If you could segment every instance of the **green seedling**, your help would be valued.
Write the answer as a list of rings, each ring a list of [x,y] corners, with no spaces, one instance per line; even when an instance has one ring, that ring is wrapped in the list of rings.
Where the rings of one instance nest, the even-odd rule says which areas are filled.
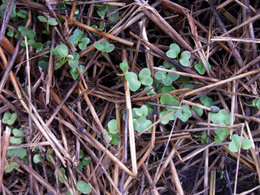
[[[81,49],[79,50],[84,50],[86,49],[89,42],[90,42],[89,38],[85,37],[83,32],[81,30],[77,29],[76,29],[73,34],[69,37],[69,41],[75,46],[79,45],[77,46]]]
[[[6,166],[5,164],[5,173],[9,173],[13,171],[13,169],[16,169],[20,167],[20,165],[14,161],[11,162],[10,160],[10,164],[9,162]]]
[[[113,145],[117,145],[119,143],[119,139],[117,125],[117,120],[113,119],[114,120],[110,120],[108,124],[108,131],[106,131],[107,134],[110,139],[110,143]]]
[[[157,94],[156,93],[153,87],[154,86],[146,86],[144,89],[145,93],[146,91],[150,91],[146,94],[149,96]]]
[[[48,68],[48,64],[49,64],[47,61],[43,60],[41,60],[38,64],[39,67],[44,71]]]
[[[200,75],[204,75],[206,71],[205,67],[201,59],[199,62],[199,63],[194,66],[194,67]],[[211,67],[209,63],[207,63],[208,70],[209,68],[210,70],[210,66]]]
[[[78,76],[79,78],[79,73],[77,69],[78,68],[72,68],[70,71],[71,77],[72,75],[73,80],[77,80]],[[83,65],[79,65],[79,70],[80,68],[81,73],[83,73],[85,68]]]
[[[197,115],[201,117],[203,114],[203,109],[201,108],[197,108],[199,107],[192,106],[192,110],[194,110]],[[200,105],[202,104],[197,103]]]
[[[141,83],[138,79],[137,75],[133,72],[127,72],[125,75],[125,79],[129,82],[129,86],[130,90],[134,92],[138,90],[140,88],[141,84]]]
[[[190,110],[189,105],[185,105],[180,108],[182,109],[180,109],[177,117],[183,122],[187,122],[190,117],[192,117],[192,114]]]
[[[204,130],[201,134],[200,139],[201,137],[201,143],[203,144],[207,144],[207,132],[205,131]]]
[[[148,120],[147,117],[149,114],[153,112],[153,110],[148,108],[150,108],[150,107],[146,105],[144,105],[139,108],[133,108],[133,118],[134,128],[138,133],[142,133],[145,129],[152,125],[152,121]],[[151,131],[151,129],[147,130],[150,131]]]
[[[21,148],[17,148],[15,149],[9,149],[8,152],[8,157],[16,156],[22,159],[24,159],[26,157],[27,153],[25,149]]]
[[[66,172],[64,168],[61,168],[59,169],[62,174],[62,175],[65,180],[69,180],[68,179],[66,175]],[[61,183],[65,183],[64,182],[61,176],[59,175],[58,176],[59,180]]]
[[[97,4],[94,6],[98,7],[97,14],[102,18],[104,18],[106,13],[108,10],[108,5],[99,5]]]
[[[83,181],[78,181],[77,184],[77,190],[82,193],[84,194],[88,194],[91,193],[92,188],[91,187],[90,185]]]
[[[48,150],[46,151],[46,159],[47,159],[47,161],[52,162],[50,157],[51,156],[53,159],[55,159],[55,154],[54,154],[54,150],[52,148],[48,148]],[[49,155],[51,155],[49,156]]]
[[[16,14],[16,16],[22,18],[22,19],[26,19],[27,17],[28,11],[23,9],[20,9]]]
[[[231,116],[226,110],[222,109],[217,113],[210,113],[210,119],[214,124],[223,125],[230,125],[231,117]],[[215,132],[217,135],[215,138],[216,144],[220,144],[225,140],[226,136],[230,134],[230,130],[226,129],[216,129]]]
[[[252,105],[253,106],[260,110],[260,98],[257,98],[253,100]]]
[[[179,77],[179,75],[171,73],[168,73],[163,71],[160,71],[156,72],[154,76],[155,76],[155,79],[163,84],[163,85],[168,86],[172,85],[172,82],[177,80]],[[176,70],[174,67],[169,70],[177,71]],[[160,66],[160,68],[164,68],[164,66]]]
[[[95,48],[100,51],[103,53],[101,54],[108,53],[112,52],[115,48],[116,47],[112,44],[110,44],[106,41],[101,42],[103,43],[95,42],[94,44]]]
[[[33,157],[33,162],[36,164],[40,163],[41,162],[42,162],[41,154],[35,154]]]
[[[9,3],[9,0],[2,0],[2,3],[0,7],[0,15],[3,20],[4,18],[5,11],[7,8],[7,3]],[[14,19],[15,17],[16,19],[16,5],[14,2],[10,16],[10,18]]]
[[[169,86],[164,86],[163,84],[163,87],[159,88],[158,93],[163,93],[173,91],[176,89],[171,85]]]
[[[179,61],[181,65],[185,67],[189,67],[190,65],[190,61],[191,55],[189,51],[183,51],[181,54]]]
[[[91,160],[91,157],[90,156],[86,156],[84,157],[80,160],[78,165],[77,167],[80,171],[84,170],[82,169],[89,164]]]
[[[12,113],[12,114],[9,112],[5,112],[2,120],[3,124],[12,125],[13,125],[18,117],[19,116],[15,113]]]
[[[201,97],[200,95],[200,101],[203,105],[207,107],[211,107],[213,105],[213,101],[212,98],[211,98],[206,95],[202,95]]]
[[[147,68],[143,68],[139,73],[139,79],[141,83],[142,84],[146,86],[151,86],[153,82],[153,79],[152,79],[150,70]]]
[[[121,64],[120,62],[120,66],[119,64],[121,70],[122,70],[124,76],[125,73],[128,69],[128,63],[124,60]],[[120,76],[122,76],[121,74]]]
[[[190,88],[188,89],[192,90],[194,89],[194,85],[186,83],[182,83],[180,86],[180,89],[186,88]]]
[[[58,24],[55,18],[51,18],[47,19],[46,17],[42,16],[38,16],[39,21],[40,21],[47,24],[47,34],[49,34],[49,26],[51,25],[52,26],[56,26]]]
[[[180,52],[180,47],[176,44],[174,43],[170,45],[170,49],[166,52],[166,56],[170,58],[174,58],[173,59],[177,58]]]
[[[11,136],[10,139],[10,143],[14,145],[19,145],[23,142],[23,138],[20,137],[23,136],[24,136],[24,130],[22,129],[14,129],[13,128],[12,133],[14,136]]]
[[[252,143],[251,140],[247,140],[246,138],[242,137],[242,138],[236,134],[232,135],[232,140],[228,147],[229,147],[229,150],[233,152],[237,152],[239,151],[240,143],[240,138],[241,140],[241,147],[243,150],[247,150],[251,148],[252,147]]]
[[[108,14],[108,17],[109,21],[113,22],[114,23],[118,21],[119,19],[119,14],[118,10],[117,12],[118,8],[117,6],[108,6],[108,12],[107,10]]]
[[[175,112],[171,114],[168,113],[170,113],[173,111],[165,110],[163,111],[161,111],[159,117],[162,118],[166,115],[168,114],[169,114],[166,118],[162,119],[161,122],[161,123],[165,125],[169,123],[170,121],[175,119],[176,112]]]

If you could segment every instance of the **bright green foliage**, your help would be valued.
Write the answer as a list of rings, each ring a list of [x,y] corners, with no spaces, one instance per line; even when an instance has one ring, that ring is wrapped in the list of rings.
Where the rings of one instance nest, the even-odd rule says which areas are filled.
[[[178,55],[180,52],[180,47],[176,44],[174,43],[170,45],[170,51],[169,49],[166,53],[166,56],[170,58],[174,58],[173,59],[178,57]]]
[[[147,68],[143,68],[139,73],[139,77],[140,81],[143,85],[150,86],[152,85],[153,81],[153,79],[152,79],[150,70]]]
[[[77,68],[73,68],[69,71],[74,81],[75,80],[79,77],[79,74]],[[82,65],[79,65],[79,68],[82,74],[84,72],[84,68],[86,68]]]
[[[56,47],[56,48],[52,50],[51,51],[52,54],[59,58],[63,58],[67,57],[68,53],[68,48],[65,44],[61,44],[57,46]]]
[[[103,43],[95,42],[94,44],[95,48],[103,53],[108,52],[106,53],[112,52],[115,48],[116,47],[112,44],[110,44],[106,41],[101,42]]]
[[[10,143],[14,145],[20,145],[23,141],[23,139],[21,138],[19,138],[11,136],[10,139]]]
[[[20,165],[14,161],[12,161],[12,162],[6,165],[5,166],[5,173],[9,173],[13,171],[13,169],[21,167],[20,166]]]
[[[36,18],[38,18],[40,22],[47,23],[47,29],[46,34],[49,34],[49,26],[51,25],[52,26],[56,26],[58,24],[55,18],[51,18],[47,19],[47,18],[43,16],[39,16]]]
[[[24,130],[22,129],[16,129],[16,128],[12,130],[13,135],[16,136],[24,136]]]
[[[190,88],[188,89],[192,90],[194,89],[194,85],[187,83],[183,83],[180,85],[180,89],[186,88]]]
[[[222,109],[217,113],[210,113],[210,119],[214,124],[225,125],[230,125],[231,117],[231,116],[226,110]]]
[[[21,148],[18,148],[14,149],[9,149],[8,152],[8,157],[16,156],[22,159],[27,155],[27,153],[25,149]]]
[[[144,92],[150,90],[147,94],[148,96],[155,95],[156,93],[154,89],[153,86],[147,86],[144,88]],[[151,89],[151,90],[150,89]]]
[[[182,66],[189,67],[190,65],[190,61],[191,55],[189,51],[183,51],[180,57],[179,61]]]
[[[83,181],[78,181],[77,183],[77,187],[78,191],[84,194],[89,194],[90,193],[92,189],[90,185]]]
[[[140,88],[141,84],[141,83],[138,79],[137,75],[133,72],[127,72],[125,75],[125,79],[129,82],[129,86],[130,90],[135,92],[136,91]]]
[[[14,124],[18,116],[16,113],[12,113],[12,114],[9,112],[5,112],[2,120],[3,124],[12,125]]]
[[[160,103],[164,105],[171,106],[179,106],[180,102],[177,100],[175,96],[168,94],[163,94],[160,99]],[[167,109],[173,111],[171,110],[176,110],[176,108],[167,108]]]
[[[158,93],[161,93],[173,91],[176,89],[171,85],[169,86],[164,86],[158,90]]]
[[[161,119],[161,123],[165,125],[169,123],[169,121],[176,119],[175,118],[176,113],[174,112],[175,113],[171,114],[162,120]],[[161,118],[170,113],[171,112],[173,111],[165,110],[159,113],[161,114],[159,115],[160,117]]]
[[[146,118],[152,111],[153,110],[149,111],[149,106],[145,105],[144,105],[140,108],[133,108],[133,115],[134,129],[139,133],[141,133],[152,124],[152,121],[151,121]],[[151,129],[147,130],[150,131],[151,131]]]
[[[120,68],[124,74],[128,69],[128,65],[127,61],[124,60],[121,64],[120,62]]]
[[[188,120],[192,115],[192,114],[190,110],[189,105],[185,105],[180,108],[182,109],[180,109],[177,117],[183,122],[187,122]]]
[[[90,42],[89,38],[85,37],[83,32],[81,30],[77,29],[76,29],[73,34],[69,37],[69,41],[74,45],[76,46],[78,45],[80,49],[81,50],[85,50],[87,48],[87,44]]]
[[[109,132],[113,134],[117,134],[118,133],[117,124],[117,120],[113,119],[114,120],[110,120],[108,124],[108,128]]]
[[[28,14],[27,10],[21,9],[16,13],[16,16],[22,18],[22,19],[26,19],[27,18],[27,14]]]
[[[240,139],[242,139],[241,142],[241,148],[245,150],[250,149],[252,147],[252,143],[251,140],[247,140],[246,138],[242,137],[242,138],[236,134],[232,135],[232,140],[230,144],[229,145],[229,150],[233,152],[237,152],[239,151],[240,143]]]
[[[253,106],[260,110],[260,98],[257,98],[253,100],[252,105]]]
[[[200,75],[204,75],[206,71],[205,67],[201,59],[198,64],[195,65],[195,69],[197,70]],[[208,69],[210,69],[210,64],[207,63]]]
[[[168,73],[163,71],[159,71],[157,72],[156,72],[154,76],[155,76],[155,79],[161,82],[166,86],[170,86],[174,80],[175,82],[179,77],[179,75],[171,73]],[[176,70],[173,66],[170,70],[176,71]],[[164,68],[164,66],[160,66],[160,68]]]
[[[41,154],[35,154],[33,157],[33,162],[36,164],[40,163],[41,162],[42,162]]]
[[[200,100],[203,105],[207,107],[209,107],[213,105],[213,101],[212,98],[211,98],[206,95],[202,95],[201,97],[200,95]]]
[[[32,30],[29,30],[28,28],[21,26],[19,26],[18,29],[23,37],[24,36],[25,36],[29,39],[34,39],[34,38],[36,34],[36,32]]]
[[[77,167],[80,171],[82,171],[84,167],[88,165],[90,163],[91,159],[91,157],[89,156],[87,156],[85,157],[79,161],[79,163]]]
[[[72,54],[67,56],[68,60],[68,64],[69,64],[71,68],[77,68],[78,66],[78,62],[80,57],[78,53],[74,53]]]
[[[226,136],[228,136],[230,134],[230,130],[228,129],[216,129],[215,131],[216,135],[214,139],[217,145],[219,145],[225,140]]]
[[[192,106],[192,108],[196,113],[196,115],[197,113],[199,117],[200,115],[200,118],[203,114],[203,109],[201,108],[197,108],[199,107]]]

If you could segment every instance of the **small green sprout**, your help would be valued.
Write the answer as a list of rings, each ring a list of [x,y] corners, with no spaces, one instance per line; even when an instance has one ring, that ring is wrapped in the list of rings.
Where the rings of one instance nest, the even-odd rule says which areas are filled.
[[[26,36],[28,38],[28,42],[30,40],[33,40],[36,34],[37,33],[33,30],[31,30],[25,27],[21,26],[19,26],[18,29],[20,32],[22,36]]]
[[[194,85],[187,83],[183,83],[180,85],[180,89],[186,88],[190,88],[188,89],[192,90],[194,89]]]
[[[82,169],[89,164],[91,160],[91,157],[90,156],[86,156],[84,157],[80,160],[78,165],[77,167],[80,171],[84,170]]]
[[[179,75],[171,73],[168,73],[163,71],[159,71],[154,74],[156,75],[154,75],[156,80],[161,82],[164,84],[162,85],[168,86],[172,85],[172,82],[177,80],[179,77]],[[176,70],[173,66],[170,70],[176,71]],[[164,66],[160,66],[160,68],[164,68]]]
[[[213,105],[213,99],[207,96],[208,95],[203,95],[201,96],[200,97],[200,101],[204,106],[209,107]]]
[[[235,134],[233,135],[232,136],[232,140],[230,144],[229,145],[229,150],[233,152],[238,152],[239,150],[240,145],[240,141],[241,137],[236,134]],[[247,140],[246,138],[242,137],[241,143],[241,147],[243,150],[247,150],[251,148],[252,147],[252,143],[251,140]]]
[[[170,121],[175,119],[175,117],[176,113],[172,113],[174,114],[171,114],[165,118],[161,120],[161,123],[165,125],[169,123]],[[162,118],[163,117],[173,111],[165,110],[161,112],[160,113],[159,117]]]
[[[141,83],[142,84],[147,86],[151,86],[153,82],[153,79],[152,79],[150,70],[147,68],[143,68],[139,73],[139,79]]]
[[[163,94],[160,99],[160,103],[164,105],[173,106],[179,106],[180,102],[177,100],[175,96],[168,94]],[[172,111],[177,109],[175,108],[167,108],[167,109]]]
[[[24,136],[24,130],[22,129],[16,129],[16,128],[12,130],[12,134],[15,136],[11,136],[10,139],[10,143],[14,145],[19,145],[23,142],[23,138],[20,136]]]
[[[26,150],[22,148],[17,148],[15,149],[9,149],[8,152],[8,157],[16,156],[22,159],[25,158],[25,157],[27,154]]]
[[[260,98],[257,98],[253,100],[252,105],[253,106],[260,110]]]
[[[127,72],[125,75],[125,79],[129,82],[129,86],[130,90],[135,92],[136,91],[140,88],[141,84],[141,83],[138,79],[137,75],[133,72]]]
[[[196,112],[194,113],[199,114],[197,115],[201,117],[203,114],[203,109],[201,108],[197,108],[199,107],[192,106],[192,109]],[[201,105],[200,103],[199,105]]]
[[[117,126],[117,120],[113,119],[114,120],[110,120],[108,124],[108,131],[106,131],[107,134],[110,139],[110,143],[113,145],[118,145],[119,141],[118,131]]]
[[[43,16],[38,16],[39,21],[45,23],[47,23],[47,34],[49,34],[49,26],[51,25],[52,26],[56,26],[58,24],[55,18],[49,18],[47,21],[47,18]]]
[[[103,55],[105,52],[108,53],[112,52],[115,48],[116,47],[112,44],[110,44],[106,41],[101,42],[103,43],[95,42],[94,44],[95,48],[100,51],[102,52]]]
[[[40,163],[41,162],[42,162],[41,154],[35,154],[33,157],[33,162],[36,164]]]
[[[77,80],[78,76],[79,78],[79,73],[77,69],[78,68],[73,68],[69,71],[73,79],[73,80]],[[82,74],[84,72],[84,68],[86,68],[82,65],[79,65],[79,68]]]
[[[22,18],[22,19],[26,19],[27,17],[28,11],[23,9],[20,9],[16,14],[16,16]]]
[[[69,37],[69,41],[75,46],[77,46],[78,45],[80,49],[80,50],[84,50],[86,49],[89,42],[90,42],[89,38],[85,37],[83,32],[81,30],[77,29],[76,29],[73,34]]]
[[[89,194],[90,193],[92,189],[90,185],[83,181],[78,181],[77,184],[77,190],[82,193],[85,194]]]
[[[14,161],[11,162],[6,165],[5,166],[5,173],[9,173],[13,171],[13,169],[19,168],[21,166],[19,164]]]
[[[179,60],[180,64],[185,67],[189,67],[190,65],[190,61],[191,55],[189,51],[183,51],[181,54],[181,56]]]
[[[182,109],[180,109],[177,117],[183,122],[187,122],[188,120],[192,115],[192,114],[190,110],[189,105],[185,105],[180,108]]]
[[[174,58],[173,59],[177,58],[180,52],[180,47],[176,44],[174,43],[170,45],[170,49],[166,52],[166,56],[170,58]]]
[[[151,121],[146,118],[152,111],[151,109],[149,112],[149,107],[146,105],[144,105],[139,108],[133,108],[133,115],[134,129],[139,133],[141,133],[147,128],[151,125],[152,125],[152,121]],[[151,129],[147,130],[150,131],[151,131]]]
[[[108,10],[108,5],[100,5],[96,4],[95,6],[99,8],[98,9],[97,12],[100,17],[103,18],[104,18],[106,13]]]
[[[120,62],[120,66],[119,64],[121,71],[122,69],[123,74],[124,73],[128,70],[128,63],[124,60],[121,64]]]
[[[195,69],[197,70],[200,75],[204,75],[206,71],[205,67],[201,59],[198,64],[195,65]],[[208,69],[210,69],[210,67],[211,67],[209,63],[207,63]]]
[[[215,138],[214,139],[217,145],[223,144],[221,143],[225,140],[226,136],[228,136],[230,134],[230,130],[229,129],[225,129],[221,128],[223,129],[217,129],[214,131],[216,134]]]
[[[5,112],[2,120],[3,124],[12,125],[13,125],[18,117],[19,116],[15,113],[12,113],[12,114],[9,112]]]

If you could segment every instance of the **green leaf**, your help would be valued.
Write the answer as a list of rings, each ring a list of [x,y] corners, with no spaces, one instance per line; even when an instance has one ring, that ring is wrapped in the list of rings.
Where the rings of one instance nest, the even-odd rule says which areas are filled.
[[[33,162],[36,164],[42,162],[41,154],[35,154],[33,158]]]
[[[21,148],[17,148],[15,149],[9,149],[8,151],[8,155],[9,157],[16,156],[22,159],[27,155],[27,153],[25,149]]]
[[[81,39],[81,43],[79,45],[80,50],[85,50],[86,49],[88,44],[90,41],[90,39],[86,37],[85,37]]]
[[[144,92],[150,90],[147,94],[148,96],[155,95],[156,93],[154,89],[153,86],[147,86],[144,88]],[[150,89],[151,89],[151,90]]]
[[[78,60],[69,60],[68,63],[71,68],[75,68],[75,70],[78,66]]]
[[[40,22],[44,22],[47,23],[47,21],[46,17],[42,16],[38,16],[37,18],[38,18]]]
[[[124,74],[128,69],[128,65],[127,61],[123,60],[122,64],[121,62],[119,66],[121,67],[120,68]]]
[[[3,124],[13,125],[15,122],[18,116],[16,113],[11,114],[10,112],[5,112],[2,120]]]
[[[144,105],[139,108],[135,108],[133,109],[136,115],[140,117],[141,116],[142,116],[146,117],[148,114],[148,109],[147,105]]]
[[[190,65],[190,61],[191,55],[189,51],[183,51],[179,60],[180,64],[185,67],[189,67]]]
[[[103,6],[99,6],[99,10],[97,11],[98,15],[102,18],[104,18],[105,15],[108,10],[108,6],[106,5],[101,5]]]
[[[12,130],[13,135],[18,137],[19,136],[24,136],[24,130],[22,129],[16,129],[16,128]]]
[[[60,172],[61,172],[65,180],[68,180],[67,175],[66,177],[66,172],[64,168],[60,168]],[[64,182],[61,176],[58,175],[58,177],[61,183],[65,183]]]
[[[26,36],[28,39],[34,39],[34,38],[36,34],[36,32],[32,30],[29,30],[28,28],[21,26],[19,26],[18,29],[21,33],[22,36]]]
[[[48,62],[47,61],[43,61],[43,60],[39,62],[38,65],[43,71],[47,69],[48,67]]]
[[[181,109],[180,109],[177,117],[183,122],[187,122],[188,120],[192,115],[192,114],[189,108],[189,105],[184,105],[184,107],[183,105]]]
[[[162,71],[159,71],[155,73],[155,79],[162,82],[165,86],[169,86],[171,85],[173,81],[177,80],[179,77],[179,75],[171,73],[167,73]],[[175,68],[171,68],[170,70],[175,70],[173,71],[177,70]],[[160,66],[160,68],[165,68],[162,66]]]
[[[198,64],[195,65],[195,69],[197,70],[200,75],[204,75],[206,71],[206,70],[202,61],[200,60]],[[210,64],[207,63],[208,69],[210,69]]]
[[[8,29],[7,35],[10,37],[14,37],[15,33],[15,31],[13,29],[9,28]]]
[[[164,60],[163,65],[166,69],[171,68],[173,68],[173,65],[169,62],[165,61]]]
[[[258,98],[257,98],[253,100],[252,105],[253,106],[260,110],[260,99]]]
[[[201,143],[203,144],[207,144],[207,133],[208,132],[204,131],[202,132],[200,138],[201,136]]]
[[[69,40],[72,44],[77,45],[81,38],[83,34],[84,33],[80,30],[78,29],[77,28],[69,38]]]
[[[200,95],[200,100],[203,105],[207,107],[209,107],[213,105],[213,99],[211,98],[206,95],[202,95],[201,97]]]
[[[165,125],[169,123],[170,120],[174,120],[175,118],[176,113],[172,113],[174,114],[171,114],[162,120],[161,119],[161,123]],[[165,110],[161,112],[160,113],[160,119],[171,112],[173,111]]]
[[[115,145],[115,146],[118,145],[119,141],[119,135],[117,134],[112,134],[112,141],[111,139],[110,144]]]
[[[111,134],[117,134],[118,133],[117,126],[117,120],[113,119],[114,120],[110,120],[108,124],[108,129]]]
[[[153,82],[153,79],[152,79],[150,70],[147,68],[143,68],[139,73],[140,82],[144,85],[149,86],[151,86]]]
[[[92,189],[91,186],[83,181],[79,181],[78,183],[77,181],[77,187],[78,191],[84,194],[89,194],[90,193]]]
[[[14,161],[12,161],[12,162],[6,165],[5,166],[5,173],[9,173],[13,171],[13,169],[21,167],[20,166],[20,165]]]
[[[80,159],[78,166],[77,167],[81,172],[82,170],[82,169],[90,163],[91,159],[91,157],[89,156],[84,157],[81,161]]]
[[[113,44],[109,44],[107,41],[103,41],[102,43],[95,42],[94,44],[95,48],[103,53],[106,52],[108,53],[113,51],[115,47],[114,46]]]
[[[203,114],[203,109],[201,108],[197,108],[199,107],[192,106],[192,108],[198,115],[199,116],[201,117]]]
[[[132,120],[134,121],[134,129],[139,133],[141,133],[147,128],[151,125],[152,125],[152,123],[149,119],[148,121],[145,116],[142,116],[137,119]],[[152,129],[147,130],[149,131]]]
[[[240,138],[242,139],[241,142],[241,148],[245,150],[250,149],[252,147],[252,143],[251,141],[246,139],[243,136],[242,138],[236,134],[235,133],[232,137],[232,140],[230,144],[229,145],[229,150],[233,152],[237,152],[239,151],[240,143]]]
[[[170,51],[169,49],[166,53],[166,56],[170,58],[176,58],[180,52],[180,47],[176,44],[174,43],[170,45]]]
[[[141,83],[138,79],[136,74],[133,72],[127,72],[125,75],[126,80],[129,82],[129,86],[130,90],[135,92],[136,91],[140,88],[141,84]]]
[[[228,136],[230,134],[230,130],[228,129],[215,129],[215,132],[217,136],[215,136],[215,139],[214,139],[217,145],[223,144],[221,143],[225,140],[226,136]]]
[[[76,80],[79,76],[79,74],[77,68],[72,68],[70,71],[71,77],[72,75],[73,80]],[[79,65],[79,68],[82,74],[84,71],[84,66],[83,65]]]
[[[179,106],[180,102],[172,95],[168,94],[163,94],[160,99],[160,103],[164,105],[173,106]]]
[[[56,26],[58,24],[55,18],[51,18],[50,19],[49,18],[47,22],[49,25]]]
[[[23,19],[26,19],[27,18],[27,14],[28,14],[27,10],[21,9],[16,13],[17,17],[19,17]]]
[[[158,93],[161,93],[173,91],[176,89],[171,85],[169,86],[164,86],[158,90]]]
[[[217,113],[212,113],[211,111],[210,116],[210,120],[215,124],[226,125],[230,125],[231,116],[226,110],[222,109]]]
[[[23,138],[18,138],[11,136],[10,139],[10,143],[14,145],[19,145],[23,142]]]
[[[56,47],[56,48],[51,50],[51,53],[59,58],[63,58],[67,57],[68,53],[68,48],[65,44],[61,44],[57,46]]]
[[[102,51],[104,50],[104,46],[100,43],[99,42],[95,42],[94,45],[97,50]]]
[[[192,90],[194,89],[194,85],[186,83],[182,83],[180,86],[180,89],[186,88],[190,88],[188,89]]]

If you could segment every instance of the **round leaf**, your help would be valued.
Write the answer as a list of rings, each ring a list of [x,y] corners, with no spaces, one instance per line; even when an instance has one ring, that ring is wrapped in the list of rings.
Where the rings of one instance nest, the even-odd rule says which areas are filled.
[[[44,16],[39,16],[36,18],[38,18],[40,22],[45,22],[46,24],[47,20]]]
[[[192,106],[192,108],[196,113],[196,115],[197,113],[199,117],[200,115],[200,118],[203,114],[203,109],[201,108],[197,108],[199,107]]]
[[[185,106],[181,106],[183,107],[179,110],[178,117],[182,122],[187,122],[188,120],[192,115],[191,111],[190,110],[188,105],[183,105]]]
[[[24,138],[19,138],[11,136],[10,139],[10,143],[14,145],[20,145],[22,143],[23,139]]]
[[[138,133],[142,133],[145,129],[149,127],[152,123],[151,121],[146,119],[146,117],[142,116],[137,119],[134,119],[134,128]],[[149,130],[151,130],[150,128]]]
[[[179,60],[179,61],[182,66],[189,67],[190,65],[190,61],[191,55],[189,51],[183,51]]]
[[[174,43],[170,45],[170,51],[169,49],[166,53],[167,57],[172,58],[176,58],[180,52],[180,47],[176,44]]]
[[[113,119],[114,120],[110,120],[108,124],[108,129],[111,134],[117,134],[118,133],[117,126],[117,120]]]
[[[151,77],[151,73],[149,69],[147,68],[143,68],[139,73],[140,82],[144,85],[149,86],[151,86],[153,82],[153,79]]]
[[[13,135],[16,136],[23,136],[24,134],[24,130],[22,129],[16,129],[16,128],[12,130]]]
[[[260,110],[260,99],[258,98],[259,99],[254,99],[252,103],[253,106]]]
[[[78,191],[84,194],[89,194],[91,191],[91,186],[85,182],[84,181],[80,181],[77,183],[77,187]]]
[[[200,96],[200,100],[203,105],[207,107],[209,107],[213,105],[213,101],[212,98],[209,97],[205,95],[201,95],[203,96]]]
[[[120,62],[120,66],[119,64],[121,71],[122,69],[123,74],[124,73],[128,70],[128,65],[127,61],[124,60],[121,64]]]
[[[136,91],[140,88],[141,84],[138,79],[136,74],[132,72],[127,72],[125,76],[126,79],[129,83],[129,87],[131,91]]]
[[[39,154],[35,154],[33,158],[33,162],[36,164],[41,162],[42,160],[41,155]]]
[[[174,120],[175,118],[175,114],[177,113],[172,113],[174,114],[171,114],[165,118],[161,120],[161,123],[165,125],[168,124],[170,120]],[[172,111],[165,110],[161,112],[160,113],[160,119],[164,117],[166,115],[170,113]]]
[[[18,148],[14,149],[9,149],[8,151],[8,155],[9,157],[13,156],[17,156],[22,159],[26,156],[27,153],[25,149],[21,148]]]
[[[47,22],[49,25],[56,26],[58,24],[55,18],[51,18],[47,20],[49,21]]]

